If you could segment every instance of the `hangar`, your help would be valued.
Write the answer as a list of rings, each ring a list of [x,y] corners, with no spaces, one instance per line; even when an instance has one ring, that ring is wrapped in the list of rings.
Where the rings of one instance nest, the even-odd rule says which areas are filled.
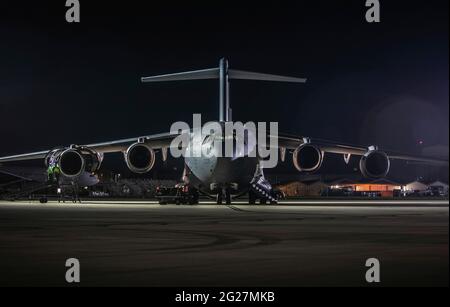
[[[444,193],[448,195],[449,191],[449,187],[448,183],[447,183],[440,181],[436,181],[428,185],[430,187],[442,187],[444,192]]]
[[[402,186],[401,184],[385,178],[375,179],[377,180],[372,180],[365,178],[358,180],[347,180],[347,179],[335,182],[331,184],[331,188],[335,188],[338,189],[346,187],[350,188],[356,192],[375,192],[380,193],[382,197],[394,197],[394,190],[401,190]]]
[[[423,191],[427,190],[428,186],[427,184],[418,180],[416,180],[414,181],[409,183],[404,186],[404,190],[407,191]]]
[[[403,186],[399,183],[388,179],[383,178],[374,180],[365,178],[351,179],[344,178],[332,181],[323,180],[305,181],[296,181],[285,184],[278,187],[288,197],[304,196],[309,197],[314,197],[324,195],[326,196],[325,192],[329,189],[339,190],[340,189],[345,189],[360,193],[378,193],[383,197],[394,197],[394,190],[401,190]]]

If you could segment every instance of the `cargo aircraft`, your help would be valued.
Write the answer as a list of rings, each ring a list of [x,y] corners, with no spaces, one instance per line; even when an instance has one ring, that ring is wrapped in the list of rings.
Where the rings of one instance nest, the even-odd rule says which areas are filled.
[[[86,174],[95,174],[100,167],[106,153],[122,152],[126,164],[131,171],[140,174],[148,172],[154,167],[157,152],[161,152],[162,160],[166,160],[173,140],[179,134],[167,132],[159,134],[136,137],[94,144],[72,145],[36,152],[4,157],[0,157],[0,168],[10,162],[41,159],[47,168],[57,166],[63,180],[77,180],[86,178]],[[210,156],[184,157],[185,168],[182,179],[186,184],[200,192],[216,198],[218,204],[231,203],[232,199],[247,194],[250,204],[272,202],[277,202],[277,195],[271,185],[264,177],[263,166],[260,156],[241,155],[232,157]],[[278,134],[276,143],[279,151],[280,160],[284,161],[289,154],[295,169],[300,172],[310,173],[319,169],[326,155],[331,154],[341,155],[344,163],[348,163],[353,156],[358,158],[361,173],[366,177],[377,178],[385,177],[389,173],[391,160],[404,160],[440,166],[448,166],[448,158],[440,159],[402,154],[385,151],[374,145],[366,146],[349,145],[307,137]],[[229,97],[229,80],[255,80],[276,82],[305,83],[307,79],[229,69],[227,59],[221,59],[217,68],[153,76],[141,78],[144,83],[173,81],[215,79],[219,79],[219,116],[218,123],[222,125],[233,120]],[[204,140],[195,146],[209,147],[213,144],[212,140],[223,142],[226,136],[213,134],[205,136]],[[235,143],[246,148],[236,148],[234,152],[250,152],[250,146],[256,146],[245,141]],[[274,137],[267,134],[268,138]]]

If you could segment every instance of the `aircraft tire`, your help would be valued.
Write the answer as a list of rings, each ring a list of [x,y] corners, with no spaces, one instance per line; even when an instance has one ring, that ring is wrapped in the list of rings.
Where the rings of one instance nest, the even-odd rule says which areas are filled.
[[[249,191],[249,196],[248,194],[249,200],[249,205],[255,205],[256,203],[256,199],[255,194],[251,191]]]
[[[48,202],[48,199],[45,197],[41,197],[39,200],[40,203],[43,204]]]
[[[219,192],[216,197],[216,204],[218,205],[222,205],[223,197],[222,193],[220,192]]]
[[[225,192],[225,200],[227,205],[230,205],[231,203],[231,194],[228,188]]]

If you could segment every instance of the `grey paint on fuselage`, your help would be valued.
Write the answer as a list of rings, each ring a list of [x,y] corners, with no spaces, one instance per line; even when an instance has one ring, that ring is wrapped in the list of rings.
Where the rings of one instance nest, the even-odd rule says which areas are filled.
[[[186,165],[190,171],[188,175],[189,181],[190,184],[205,192],[210,193],[214,192],[211,188],[211,184],[216,184],[220,186],[226,186],[230,184],[237,184],[237,190],[234,192],[241,192],[248,189],[249,184],[252,179],[256,169],[257,163],[257,159],[255,158],[244,157],[234,160],[230,158],[223,157],[219,158],[210,158],[200,157],[198,158],[186,158]]]
[[[202,145],[194,148],[188,146],[186,150],[194,154],[197,153],[197,156],[185,157],[185,164],[188,169],[187,178],[189,184],[207,193],[214,193],[215,191],[211,189],[211,184],[225,187],[237,184],[237,189],[232,192],[237,193],[242,192],[248,189],[249,184],[253,177],[258,163],[258,158],[254,157],[249,157],[248,153],[254,149],[255,144],[250,144],[243,142],[240,147],[238,142],[234,143],[233,157],[222,157],[218,151],[224,152],[224,144],[223,137],[209,135],[203,139]],[[213,146],[214,137],[219,137],[220,146]],[[190,144],[194,144],[193,139],[193,135],[191,134],[191,140]],[[204,155],[205,151],[209,153],[209,156]]]

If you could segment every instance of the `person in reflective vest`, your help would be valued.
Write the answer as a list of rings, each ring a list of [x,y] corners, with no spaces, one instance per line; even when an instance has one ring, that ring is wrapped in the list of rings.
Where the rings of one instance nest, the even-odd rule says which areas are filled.
[[[59,178],[60,172],[61,174],[59,167],[56,165],[50,165],[47,170],[48,180],[48,181],[53,182],[57,182]]]

